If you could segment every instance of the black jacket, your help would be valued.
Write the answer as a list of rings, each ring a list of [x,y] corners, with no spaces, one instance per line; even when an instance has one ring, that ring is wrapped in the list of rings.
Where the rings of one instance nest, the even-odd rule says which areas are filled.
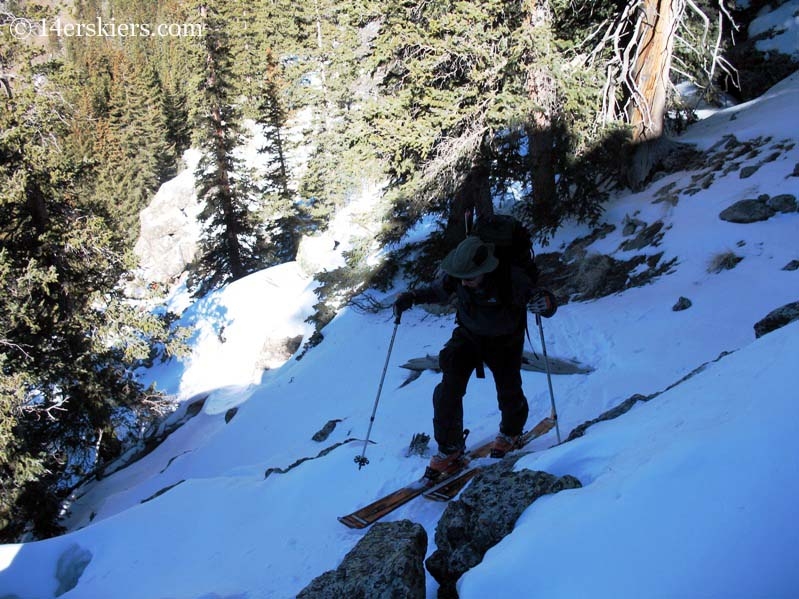
[[[521,268],[510,267],[510,281],[502,281],[503,274],[497,271],[487,274],[481,286],[477,290],[462,285],[460,280],[445,274],[428,287],[414,291],[414,302],[444,304],[449,302],[454,294],[456,299],[457,323],[475,335],[492,337],[524,332],[527,320],[527,304],[535,288],[534,283]]]

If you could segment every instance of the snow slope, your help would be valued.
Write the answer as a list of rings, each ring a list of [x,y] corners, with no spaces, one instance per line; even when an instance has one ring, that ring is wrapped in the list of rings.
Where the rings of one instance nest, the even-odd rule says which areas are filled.
[[[687,188],[693,172],[668,175],[641,193],[619,196],[610,203],[604,220],[619,226],[627,214],[649,223],[663,219],[665,235],[659,247],[646,249],[678,260],[673,272],[646,286],[595,301],[568,304],[544,324],[549,354],[593,365],[591,374],[553,377],[562,433],[636,394],[664,393],[617,419],[594,426],[582,438],[554,448],[554,433],[534,443],[535,450],[519,466],[578,476],[584,487],[539,500],[525,512],[514,531],[459,583],[461,596],[776,598],[799,597],[799,527],[793,508],[799,485],[798,322],[756,340],[751,326],[769,311],[799,297],[799,273],[783,267],[799,257],[799,213],[779,214],[761,223],[738,225],[719,220],[718,212],[740,199],[799,191],[799,178],[792,175],[799,161],[799,74],[794,74],[759,100],[724,110],[689,129],[683,139],[709,149],[731,132],[741,140],[771,137],[767,145],[787,140],[793,145],[745,180],[735,171],[717,174],[713,185],[695,194],[680,194],[678,203],[652,202],[663,185]],[[407,372],[397,367],[408,359],[439,351],[453,327],[452,316],[435,317],[416,309],[407,313],[399,327],[367,454],[371,463],[359,471],[353,461],[364,445],[352,441],[281,474],[263,475],[268,468],[285,468],[336,443],[365,436],[394,325],[390,313],[364,314],[347,308],[324,330],[325,341],[299,359],[259,372],[255,354],[267,336],[306,333],[315,284],[290,264],[250,276],[187,308],[184,318],[199,324],[191,359],[162,366],[150,373],[163,389],[186,400],[208,393],[203,410],[141,461],[95,484],[75,501],[68,534],[46,541],[0,546],[0,598],[44,599],[56,596],[61,581],[77,578],[77,585],[59,596],[70,599],[259,599],[292,597],[321,572],[335,567],[365,533],[344,528],[335,518],[418,476],[427,459],[404,456],[412,434],[431,431],[431,396],[439,375],[429,372],[400,389]],[[466,423],[475,439],[494,435],[499,420],[491,378],[471,381],[465,401]],[[423,523],[431,538],[445,505],[418,499],[391,515]],[[549,412],[545,374],[523,373],[533,423]],[[729,249],[744,258],[736,268],[713,275],[706,270],[713,256]],[[621,227],[589,248],[623,258]],[[328,420],[341,420],[329,440],[318,444],[310,439]],[[582,226],[561,231],[555,245],[587,232]],[[690,298],[694,307],[678,313],[670,309],[681,295]],[[672,388],[666,389],[705,363],[705,369]],[[436,597],[436,583],[428,578],[428,597]],[[224,415],[234,405],[239,410],[227,424]]]

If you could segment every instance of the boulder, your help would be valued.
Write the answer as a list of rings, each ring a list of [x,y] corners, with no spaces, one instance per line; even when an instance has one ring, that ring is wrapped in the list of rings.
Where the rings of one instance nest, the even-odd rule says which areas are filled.
[[[685,297],[681,296],[679,298],[672,308],[673,311],[682,311],[687,309],[691,307],[692,303],[690,299]]]
[[[328,421],[323,427],[312,436],[312,440],[316,442],[324,442],[336,428],[337,424],[341,422],[341,419],[334,419]]]
[[[438,599],[457,597],[455,586],[458,579],[467,571],[481,562],[485,553],[511,532],[520,515],[539,497],[566,489],[581,488],[580,482],[572,476],[557,477],[545,472],[525,470],[514,471],[514,465],[518,458],[505,460],[480,472],[457,500],[450,503],[437,524],[435,536],[436,550],[426,561],[427,569],[440,585]]]
[[[797,212],[798,210],[796,197],[791,194],[780,194],[771,198],[767,201],[767,205],[776,212],[786,213]]]
[[[745,179],[750,177],[756,173],[759,169],[761,165],[750,165],[742,168],[740,171],[739,175],[741,179]]]
[[[735,223],[745,224],[767,220],[775,214],[774,210],[768,206],[766,202],[759,199],[745,199],[735,203],[721,212],[719,216],[722,220]]]
[[[303,335],[298,335],[293,337],[277,338],[268,338],[264,343],[256,359],[256,367],[263,370],[268,370],[279,367],[289,359],[300,348],[303,339]]]
[[[327,572],[316,578],[297,595],[298,599],[426,599],[424,561],[427,548],[427,534],[422,526],[407,520],[374,524],[367,533],[345,557],[338,568]]]
[[[799,319],[799,300],[782,306],[772,311],[754,325],[755,334],[757,338],[784,326],[795,320]]]
[[[168,284],[182,274],[187,266],[195,257],[201,230],[199,215],[202,207],[196,196],[194,173],[199,156],[196,151],[190,150],[183,156],[188,167],[174,178],[164,183],[155,195],[150,203],[140,214],[140,236],[133,250],[139,260],[142,278],[148,283]]]

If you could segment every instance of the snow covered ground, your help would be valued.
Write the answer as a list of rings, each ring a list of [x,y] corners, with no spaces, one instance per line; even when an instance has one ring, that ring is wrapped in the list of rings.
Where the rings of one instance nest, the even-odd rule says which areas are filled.
[[[627,214],[649,223],[663,219],[665,235],[659,247],[646,249],[678,260],[673,272],[649,285],[595,301],[568,304],[544,324],[549,354],[592,365],[591,374],[555,376],[553,383],[563,434],[634,395],[662,392],[704,363],[704,370],[616,420],[591,427],[583,438],[555,447],[554,432],[534,443],[535,451],[517,466],[579,477],[584,487],[540,499],[524,513],[515,530],[458,583],[461,597],[776,598],[799,598],[799,527],[794,508],[799,491],[799,321],[756,340],[752,325],[774,308],[799,299],[799,272],[783,268],[799,256],[799,213],[778,214],[764,222],[742,225],[719,220],[718,213],[738,200],[798,192],[799,74],[793,75],[757,101],[725,109],[690,128],[683,139],[708,149],[729,133],[742,141],[765,137],[794,144],[745,180],[735,171],[717,174],[713,185],[695,194],[680,194],[677,204],[652,201],[665,184],[686,189],[692,173],[670,174],[642,192],[616,197],[603,219],[619,226]],[[47,541],[0,546],[0,598],[43,599],[57,596],[61,582],[80,577],[65,599],[259,599],[292,597],[320,573],[335,567],[365,533],[344,528],[335,518],[420,475],[427,459],[404,456],[413,433],[431,431],[431,394],[439,376],[430,371],[401,389],[408,372],[397,366],[414,357],[436,353],[448,338],[454,321],[413,309],[399,326],[367,454],[371,463],[360,470],[353,461],[364,445],[353,441],[282,474],[263,475],[268,468],[284,468],[335,443],[365,436],[394,325],[390,313],[364,314],[347,308],[325,329],[325,341],[302,357],[261,372],[257,354],[266,337],[307,334],[315,284],[292,263],[250,276],[190,306],[181,298],[185,319],[198,325],[192,358],[160,366],[148,374],[161,388],[186,400],[208,393],[203,410],[142,460],[94,485],[73,504],[69,533]],[[466,422],[475,440],[494,435],[499,419],[491,377],[471,381],[465,401]],[[423,523],[431,539],[445,505],[418,498],[390,516]],[[545,374],[523,373],[533,423],[550,412]],[[623,258],[621,227],[589,248]],[[709,274],[709,261],[724,251],[733,251],[744,259],[733,269]],[[328,440],[319,444],[310,437],[331,419],[340,421]],[[561,231],[553,247],[588,231],[580,226]],[[681,295],[694,305],[678,313],[671,309]],[[428,577],[428,597],[436,597],[436,583]],[[229,423],[224,418],[232,406],[239,410]],[[742,164],[760,164],[762,155]]]

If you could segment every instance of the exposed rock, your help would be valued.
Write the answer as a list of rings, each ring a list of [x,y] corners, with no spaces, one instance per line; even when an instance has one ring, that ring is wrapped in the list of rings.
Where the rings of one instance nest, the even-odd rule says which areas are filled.
[[[639,219],[625,215],[623,222],[623,228],[622,232],[623,236],[627,237],[632,235],[636,233],[639,229],[646,227],[646,223]]]
[[[337,424],[342,421],[340,419],[333,419],[335,420],[330,420],[318,431],[312,436],[312,440],[316,442],[322,442],[326,440],[335,429]]]
[[[185,479],[183,479],[173,484],[160,489],[152,495],[140,501],[141,505],[142,504],[146,503],[163,495],[174,488],[181,484],[185,482]]]
[[[645,257],[639,256],[634,258],[630,261],[620,261],[603,254],[593,254],[581,261],[577,270],[573,275],[572,283],[577,289],[576,299],[585,300],[601,297],[623,290],[629,278],[629,272],[645,261]]]
[[[541,273],[540,284],[546,287],[556,295],[559,304],[563,305],[572,300],[590,300],[616,293],[629,288],[643,285],[668,272],[676,262],[677,258],[662,263],[663,252],[655,255],[637,255],[624,261],[602,254],[593,254],[568,262],[564,260],[565,256],[557,253],[539,254],[536,261]],[[648,268],[641,270],[640,267],[645,264]]]
[[[54,596],[58,597],[75,588],[81,576],[92,559],[92,553],[88,550],[73,542],[58,559],[55,576],[59,584]]]
[[[772,311],[762,319],[754,325],[755,334],[757,338],[762,336],[786,325],[793,321],[799,319],[799,300],[785,305]]]
[[[238,407],[234,407],[227,410],[224,417],[226,425],[228,423],[234,418],[238,411]]]
[[[580,291],[579,299],[588,299],[604,295],[603,290],[608,287],[619,288],[624,284],[619,281],[617,274],[620,270],[618,266],[619,261],[609,256],[602,254],[593,254],[582,260],[574,278],[574,283]],[[627,272],[622,275],[626,282]]]
[[[190,402],[187,407],[185,412],[187,419],[195,416],[200,413],[203,408],[208,397],[208,394],[203,394],[197,399]]]
[[[693,145],[684,143],[680,143],[675,146],[672,146],[671,150],[659,165],[664,173],[672,173],[692,170],[692,165],[699,163],[705,159],[705,153],[699,150]]]
[[[791,194],[780,194],[771,198],[767,201],[767,205],[776,212],[786,213],[795,212],[798,210],[796,197]]]
[[[690,299],[681,296],[672,308],[673,311],[682,311],[687,309],[691,307],[692,303]]]
[[[293,463],[286,467],[270,467],[265,470],[264,479],[265,479],[274,474],[284,474],[308,461],[323,457],[339,447],[351,442],[358,441],[362,443],[361,439],[348,438],[345,440],[334,444],[321,450],[316,456],[308,457],[304,457],[294,461]]]
[[[758,199],[745,199],[735,203],[721,212],[719,216],[721,219],[729,222],[745,224],[767,220],[774,215],[774,210],[767,205],[767,203]]]
[[[679,201],[679,190],[675,182],[671,182],[658,190],[655,194],[655,198],[652,203],[657,203],[664,202],[676,206]]]
[[[560,252],[540,253],[536,256],[536,263],[539,269],[539,284],[553,292],[561,305],[574,300],[584,301],[599,298],[649,283],[654,279],[670,271],[679,258],[662,261],[664,253],[635,255],[623,261],[609,255],[590,252],[590,245],[616,231],[612,224],[604,224],[594,229],[590,234],[575,240]],[[659,245],[664,234],[665,224],[660,220],[648,226],[643,222],[627,215],[622,233],[625,237],[637,232],[636,237],[624,241],[619,249],[626,252]],[[660,190],[659,195],[674,196],[676,202],[680,190],[675,189],[672,183]]]
[[[616,229],[615,225],[609,224],[603,224],[586,236],[573,240],[563,253],[563,260],[569,262],[581,259],[585,257],[587,253],[586,248],[598,240],[604,238]]]
[[[426,595],[423,562],[427,549],[427,534],[422,526],[407,520],[396,522],[376,523],[346,556],[338,568],[327,572],[316,578],[297,595],[297,599],[424,599]]]
[[[799,260],[793,260],[787,264],[786,265],[782,270],[791,271],[795,271],[799,269]]]
[[[648,396],[644,396],[639,394],[635,394],[613,408],[601,414],[596,418],[581,424],[571,431],[564,443],[582,437],[588,429],[595,424],[614,419],[628,412],[637,402],[641,401],[646,402],[658,395],[658,393]]]
[[[143,279],[147,282],[169,283],[182,273],[195,256],[200,232],[198,216],[202,206],[197,200],[195,190],[194,169],[200,154],[195,151],[188,151],[184,157],[188,167],[176,177],[162,185],[149,204],[140,214],[140,237],[133,250],[139,259]]]
[[[626,241],[622,243],[621,248],[624,251],[638,250],[651,245],[655,246],[659,243],[663,236],[662,229],[664,225],[663,221],[658,221],[643,230],[634,238]]]
[[[731,352],[722,352],[718,357],[713,360],[704,363],[674,383],[671,384],[663,390],[645,396],[640,394],[635,394],[622,402],[622,403],[606,411],[596,418],[585,422],[571,431],[564,443],[571,441],[584,435],[587,429],[598,423],[614,419],[626,413],[638,402],[647,402],[672,389],[692,378],[699,373],[705,370],[709,364],[720,361]]]
[[[740,178],[745,179],[751,177],[760,167],[760,165],[752,165],[744,167],[740,170]]]
[[[156,423],[147,430],[141,443],[130,449],[118,459],[104,467],[97,475],[98,480],[108,476],[124,468],[146,456],[156,448],[169,436],[189,420],[200,414],[208,397],[207,393],[196,396],[185,403],[185,410],[178,409],[162,421]]]
[[[454,586],[461,575],[481,562],[486,552],[510,533],[522,512],[541,496],[581,487],[580,481],[571,476],[557,477],[548,473],[526,470],[515,472],[513,468],[517,457],[486,468],[479,473],[458,499],[449,504],[436,527],[435,540],[437,549],[426,561],[426,568],[440,584],[439,598],[458,596]]]
[[[302,334],[297,336],[275,339],[271,338],[266,340],[256,361],[256,367],[266,370],[271,368],[278,367],[288,360],[300,347],[303,339]]]

